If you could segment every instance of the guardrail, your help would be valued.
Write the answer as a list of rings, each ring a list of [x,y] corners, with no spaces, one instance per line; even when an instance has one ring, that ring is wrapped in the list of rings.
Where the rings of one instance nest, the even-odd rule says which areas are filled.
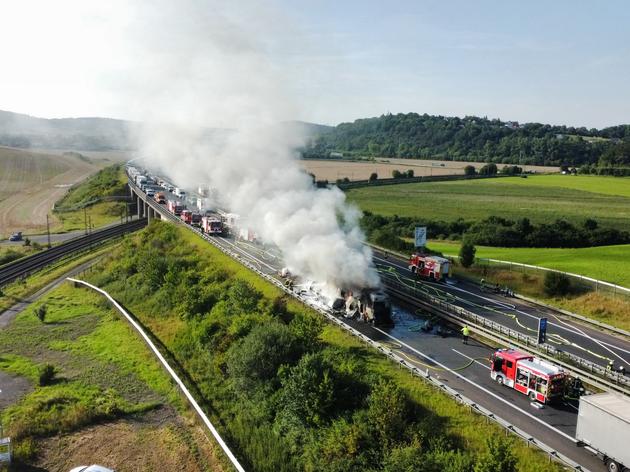
[[[630,337],[630,332],[602,322],[559,308],[553,306],[523,295],[515,293],[516,297],[558,312],[562,314],[579,320],[585,323],[587,323],[623,336]]]
[[[516,297],[527,301],[553,310],[565,315],[579,320],[605,330],[628,337],[630,337],[630,332],[597,320],[584,316],[547,304],[535,299],[525,296],[521,294],[515,293]],[[384,253],[390,254],[396,257],[405,258],[404,254],[385,248],[376,245],[371,243],[365,243],[370,247]],[[585,277],[579,275],[545,268],[540,266],[524,265],[525,266],[539,269],[545,272],[545,270],[559,272],[570,276],[574,275],[579,278]],[[622,292],[627,289],[630,296],[630,289],[617,285],[595,279],[591,279],[598,282],[602,287],[606,284],[616,287]],[[459,256],[445,253],[444,257],[459,258]],[[507,264],[519,264],[504,261]]]
[[[458,325],[462,325],[464,321],[481,334],[495,341],[510,345],[514,345],[530,351],[534,351],[542,357],[546,358],[560,365],[573,375],[579,377],[597,387],[604,390],[611,390],[630,395],[630,379],[616,372],[610,372],[598,365],[573,354],[556,348],[548,344],[538,344],[537,339],[462,308],[451,304],[429,294],[412,289],[392,278],[387,274],[381,274],[384,283],[388,290],[408,301],[413,300],[421,302],[424,308],[441,316]]]
[[[160,362],[182,391],[190,404],[204,423],[208,428],[234,467],[240,472],[245,472],[245,470],[219,434],[217,430],[208,418],[183,382],[174,370],[168,363],[157,347],[135,319],[107,292],[89,283],[79,279],[71,278],[66,279],[70,281],[87,287],[105,296],[109,301],[126,319],[141,336]]]
[[[528,264],[500,260],[489,258],[476,258],[477,263],[480,267],[484,267],[483,263],[490,264],[490,263],[503,266],[508,266],[510,270],[514,267],[535,271],[546,272],[553,272],[563,274],[573,279],[585,287],[593,287],[595,291],[605,291],[614,295],[618,295],[630,296],[630,288],[609,282],[582,275],[550,268]],[[445,256],[458,259],[459,255],[447,254]]]
[[[283,284],[277,279],[263,272],[249,262],[245,260],[238,254],[224,247],[211,237],[204,234],[199,230],[183,223],[180,219],[166,211],[160,206],[147,199],[148,203],[164,217],[172,222],[183,225],[210,243],[222,252],[238,262],[289,295],[299,300],[322,315],[328,320],[360,340],[381,352],[402,368],[406,368],[411,374],[427,381],[460,403],[468,406],[470,410],[479,414],[496,423],[521,439],[545,452],[551,460],[555,460],[576,471],[589,472],[589,470],[514,425],[461,394],[429,374],[428,370],[424,372],[412,365],[388,348],[366,336],[311,301],[290,289]]]

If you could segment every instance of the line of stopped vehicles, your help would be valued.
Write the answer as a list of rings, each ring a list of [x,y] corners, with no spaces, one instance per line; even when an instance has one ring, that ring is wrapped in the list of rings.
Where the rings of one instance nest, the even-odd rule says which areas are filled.
[[[497,349],[490,358],[490,377],[500,384],[527,395],[534,402],[542,404],[552,404],[564,398],[580,397],[576,437],[577,444],[588,446],[603,459],[610,472],[629,471],[630,461],[630,398],[614,393],[599,393],[581,396],[585,391],[579,379],[570,377],[562,368],[528,353],[512,349]],[[136,186],[150,198],[184,223],[197,228],[207,235],[242,241],[261,248],[261,252],[269,249],[260,239],[255,229],[248,225],[245,217],[219,209],[217,192],[208,185],[199,185],[196,192],[189,192],[172,184],[166,179],[139,168],[127,166],[127,174]],[[338,289],[338,296],[327,303],[335,314],[350,320],[362,321],[386,328],[393,325],[391,303],[388,295],[380,288]],[[409,257],[408,269],[416,277],[434,282],[445,282],[450,276],[451,261],[447,258],[416,252]],[[300,290],[299,279],[285,266],[276,273],[289,289]]]

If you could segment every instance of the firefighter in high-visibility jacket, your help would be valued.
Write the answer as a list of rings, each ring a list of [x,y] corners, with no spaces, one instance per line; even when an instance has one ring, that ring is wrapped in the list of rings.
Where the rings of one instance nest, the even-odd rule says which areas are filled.
[[[463,339],[463,343],[466,344],[468,343],[468,339],[470,334],[470,330],[467,325],[464,325],[464,326],[461,330],[462,335]]]

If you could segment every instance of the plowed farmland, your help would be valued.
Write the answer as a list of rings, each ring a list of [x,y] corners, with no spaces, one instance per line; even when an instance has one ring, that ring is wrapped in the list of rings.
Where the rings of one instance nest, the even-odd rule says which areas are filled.
[[[26,233],[36,233],[46,229],[46,214],[50,213],[53,203],[62,197],[70,186],[84,179],[105,165],[105,161],[92,159],[83,159],[76,155],[56,155],[10,148],[0,147],[0,237],[5,237],[13,231],[22,231]],[[57,223],[55,217],[51,215],[51,222],[53,226]]]

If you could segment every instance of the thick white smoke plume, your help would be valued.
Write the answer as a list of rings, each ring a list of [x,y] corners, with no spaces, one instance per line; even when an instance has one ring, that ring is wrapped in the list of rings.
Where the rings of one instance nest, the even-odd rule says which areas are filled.
[[[303,277],[341,287],[379,286],[378,276],[372,265],[371,251],[363,245],[364,237],[358,226],[359,211],[346,203],[344,194],[337,189],[316,191],[309,176],[302,171],[294,151],[303,138],[296,136],[296,128],[280,125],[281,121],[294,116],[297,110],[293,92],[269,49],[282,48],[277,38],[288,28],[279,13],[258,10],[246,2],[238,2],[238,11],[228,11],[219,2],[193,1],[162,2],[157,9],[155,3],[137,11],[131,23],[137,64],[136,89],[141,99],[134,102],[141,120],[150,123],[140,135],[140,154],[152,166],[160,168],[182,186],[192,188],[207,182],[219,191],[222,201],[234,212],[239,214],[263,241],[277,245],[290,269]],[[204,127],[218,124],[233,128],[212,134]]]

